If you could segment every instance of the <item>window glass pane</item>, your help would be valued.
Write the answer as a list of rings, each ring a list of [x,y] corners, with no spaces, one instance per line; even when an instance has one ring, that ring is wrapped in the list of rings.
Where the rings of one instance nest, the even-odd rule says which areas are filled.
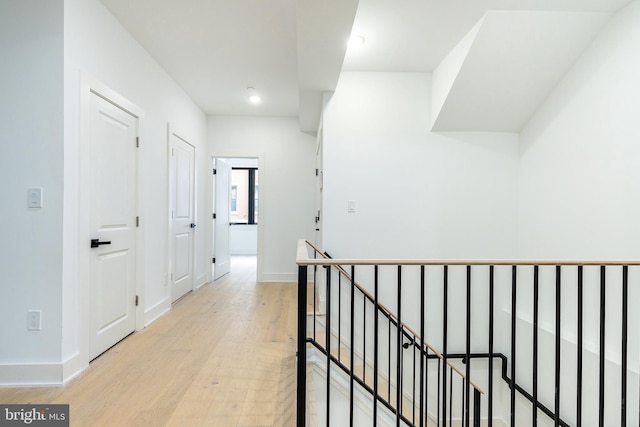
[[[257,169],[245,169],[240,168],[236,169],[232,169],[231,178],[231,224],[257,224],[258,218],[258,173]]]
[[[244,169],[233,169],[231,175],[232,196],[231,205],[231,223],[244,224],[248,223],[249,210],[248,201],[249,191],[248,170]],[[235,188],[235,203],[234,200],[233,188]]]
[[[255,182],[254,203],[254,223],[258,224],[259,205],[258,201],[259,199],[258,194],[259,196],[259,187],[258,182],[259,184],[258,175],[258,170],[255,170]]]

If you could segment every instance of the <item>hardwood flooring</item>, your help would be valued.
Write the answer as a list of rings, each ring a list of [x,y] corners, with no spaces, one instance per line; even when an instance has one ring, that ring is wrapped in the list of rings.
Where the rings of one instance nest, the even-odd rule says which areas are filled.
[[[255,258],[241,257],[235,259],[230,274],[187,295],[173,306],[171,311],[140,332],[133,334],[99,357],[78,377],[61,387],[45,388],[18,388],[0,389],[0,403],[69,403],[71,426],[196,426],[241,427],[295,426],[296,284],[258,284],[255,280]]]

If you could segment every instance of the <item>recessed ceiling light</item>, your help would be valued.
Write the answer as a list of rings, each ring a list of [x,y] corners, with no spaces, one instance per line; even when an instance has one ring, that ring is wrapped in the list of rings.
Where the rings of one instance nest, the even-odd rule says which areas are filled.
[[[365,42],[365,38],[363,36],[359,35],[352,35],[349,40],[348,45],[349,48],[358,48],[362,46]]]
[[[263,100],[262,99],[256,92],[254,87],[248,87],[247,89],[248,99],[250,102],[255,104],[259,103]]]

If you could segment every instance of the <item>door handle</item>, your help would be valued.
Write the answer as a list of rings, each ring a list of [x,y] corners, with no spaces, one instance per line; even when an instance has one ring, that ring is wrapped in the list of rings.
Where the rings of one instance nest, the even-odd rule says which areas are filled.
[[[196,224],[195,223],[191,223],[190,225],[190,229],[191,227],[192,229],[196,227]]]
[[[91,239],[91,248],[96,248],[102,245],[110,245],[111,243],[111,241],[99,241],[99,239]]]

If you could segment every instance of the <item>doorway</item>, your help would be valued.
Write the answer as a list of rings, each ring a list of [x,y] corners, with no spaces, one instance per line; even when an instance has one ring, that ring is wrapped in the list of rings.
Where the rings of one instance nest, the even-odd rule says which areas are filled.
[[[241,261],[243,265],[255,265],[254,271],[258,268],[259,247],[260,205],[260,187],[259,158],[214,158],[214,171],[213,222],[213,258],[212,277],[216,280],[229,272],[233,265]]]

